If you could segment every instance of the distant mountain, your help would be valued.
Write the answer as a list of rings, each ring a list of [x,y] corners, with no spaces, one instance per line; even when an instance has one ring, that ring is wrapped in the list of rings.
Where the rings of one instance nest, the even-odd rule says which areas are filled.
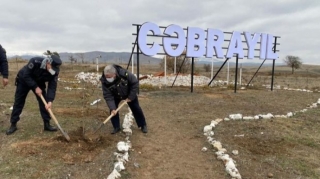
[[[95,51],[91,51],[93,52],[75,53],[63,52],[59,53],[61,60],[65,62],[70,62],[70,58],[71,56],[76,59],[77,59],[77,62],[81,63],[83,59],[84,62],[91,63],[96,61],[96,58],[99,58],[99,63],[108,63],[106,62],[113,63],[128,63],[130,58],[131,53],[129,52],[109,52]],[[159,64],[161,61],[161,59],[140,54],[139,57],[139,62],[142,64]],[[7,58],[19,57],[23,59],[29,60],[31,58],[37,56],[42,56],[40,55],[23,55],[19,56],[12,56]],[[136,59],[137,59],[136,55],[132,55],[134,56],[134,61],[136,64]]]
[[[249,66],[255,67],[259,67],[262,63],[262,60],[258,62],[243,62],[240,60],[239,59],[238,65],[240,68],[240,65],[248,67]],[[199,60],[201,61],[195,61],[195,63],[199,65],[200,64],[210,64],[211,66],[212,62],[210,61],[203,61]],[[224,60],[220,61],[214,61],[214,66],[221,66],[224,62]],[[236,66],[236,63],[234,61],[230,61],[229,64],[229,66],[234,67]],[[262,65],[265,66],[272,66],[272,63],[270,63],[271,61],[267,62],[266,62]],[[276,63],[275,66],[282,66],[286,64],[283,63]],[[227,66],[227,63],[224,65]]]
[[[62,60],[62,61],[66,62],[70,62],[70,58],[71,56],[76,59],[77,59],[78,64],[82,62],[82,60],[87,63],[95,63],[97,57],[98,59],[99,57],[99,63],[128,63],[130,58],[131,52],[111,52],[95,51],[91,51],[93,52],[75,53],[63,52],[59,53]],[[153,64],[151,65],[159,64],[162,60],[161,58],[157,58],[148,56],[141,54],[139,56],[139,60],[140,64]],[[255,62],[251,62],[239,60],[239,61],[238,65],[242,64],[244,66],[260,66],[262,62],[262,60],[256,60]],[[209,60],[204,60],[200,58],[200,59],[195,60],[195,64],[201,65],[204,64],[209,64],[213,63]],[[220,66],[223,64],[225,60],[221,59],[221,60],[214,59],[214,66]],[[28,55],[17,56],[23,59],[29,60],[31,58],[38,55],[34,55],[26,54]],[[272,66],[272,65],[271,61],[267,61],[262,65],[265,66]],[[230,60],[229,65],[233,67],[236,65],[235,61],[231,61]],[[276,63],[276,67],[277,66],[285,65],[283,63]],[[134,60],[136,64],[136,56],[134,53]],[[13,57],[17,57],[15,56],[10,56]]]
[[[65,52],[59,53],[62,60],[70,62],[70,57],[72,56],[77,59],[78,63],[82,61],[82,59],[86,62],[95,62],[96,58],[100,59],[99,60],[99,63],[108,63],[106,62],[113,63],[128,63],[130,59],[131,53],[129,52],[109,52],[95,51],[91,51],[93,52],[77,53],[71,53]],[[142,64],[159,64],[161,61],[161,59],[140,54],[139,57],[139,62]],[[135,63],[137,58],[135,54],[134,56],[133,54]]]

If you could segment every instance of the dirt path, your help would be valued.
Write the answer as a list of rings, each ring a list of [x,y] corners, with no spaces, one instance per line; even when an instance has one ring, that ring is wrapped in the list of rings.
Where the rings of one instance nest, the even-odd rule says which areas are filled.
[[[221,163],[213,160],[213,156],[201,154],[201,149],[203,146],[203,142],[197,135],[191,136],[186,135],[178,129],[170,129],[169,124],[168,127],[157,129],[151,128],[152,134],[145,136],[140,135],[132,139],[133,144],[137,144],[134,148],[134,152],[131,153],[132,162],[137,162],[142,168],[135,168],[131,166],[128,166],[133,178],[195,178],[223,178],[223,167]],[[135,135],[139,135],[138,130]]]
[[[156,97],[141,99],[141,103],[148,104],[148,106],[143,106],[146,114],[149,128],[149,134],[144,134],[136,128],[131,139],[134,151],[131,154],[131,160],[127,165],[127,169],[130,173],[132,178],[146,179],[155,178],[153,179],[173,178],[177,179],[198,178],[206,179],[207,178],[220,178],[218,179],[228,178],[225,174],[223,164],[214,157],[213,152],[209,152],[205,153],[201,151],[202,147],[208,146],[202,132],[202,125],[196,124],[198,116],[197,113],[192,113],[192,108],[187,107],[192,105],[191,101],[187,102],[195,97],[188,97],[180,101],[187,105],[183,108],[164,104],[159,107],[157,107],[162,100],[179,100],[179,96],[178,98],[167,96],[158,101]],[[141,168],[138,168],[133,165],[135,162],[139,164]],[[153,109],[152,112],[148,110]]]

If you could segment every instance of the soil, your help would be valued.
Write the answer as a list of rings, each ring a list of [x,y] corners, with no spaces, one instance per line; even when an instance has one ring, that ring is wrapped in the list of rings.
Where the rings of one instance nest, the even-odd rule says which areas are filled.
[[[195,179],[228,179],[232,178],[226,173],[224,163],[217,159],[213,147],[209,145],[202,131],[204,126],[210,124],[211,120],[228,117],[229,114],[240,113],[247,116],[251,115],[271,113],[275,115],[303,109],[309,104],[317,101],[318,94],[313,93],[309,94],[300,92],[287,91],[245,90],[235,94],[229,90],[221,91],[210,91],[199,89],[192,94],[185,88],[159,90],[157,91],[142,91],[139,100],[147,120],[149,132],[145,134],[134,125],[132,129],[134,133],[130,138],[132,145],[129,162],[125,164],[126,170],[121,172],[122,178],[143,179]],[[70,178],[74,179],[105,178],[112,172],[115,159],[114,154],[117,142],[125,140],[125,134],[121,132],[114,135],[109,134],[112,129],[110,122],[96,133],[92,133],[94,128],[87,125],[93,123],[97,127],[97,120],[93,120],[92,116],[101,121],[108,116],[104,111],[104,105],[97,114],[96,109],[91,109],[84,115],[78,107],[71,108],[64,108],[62,104],[57,104],[53,110],[57,116],[63,128],[67,130],[71,139],[68,143],[60,133],[37,133],[29,118],[19,122],[20,128],[13,136],[1,136],[0,167],[0,178]],[[314,131],[319,125],[317,119],[305,121],[311,117],[301,115],[296,118],[247,121],[223,121],[214,129],[215,139],[221,141],[227,152],[236,162],[238,170],[244,179],[283,178],[310,178],[320,176],[315,172],[320,166],[316,156],[320,156],[319,147],[319,138],[315,138],[308,146],[302,145],[298,134],[291,134],[292,130],[306,135],[307,131]],[[304,169],[287,163],[300,160],[304,161],[309,159],[307,165],[314,169],[313,173],[304,172]],[[33,114],[39,111],[26,110],[31,119]],[[8,126],[9,122],[1,119],[1,125]],[[240,155],[232,155],[231,150],[238,150]],[[206,153],[200,150],[205,146],[209,149]],[[306,152],[313,157],[301,155],[302,151]],[[121,119],[127,110],[120,111]],[[297,137],[295,141],[290,136]],[[239,134],[243,137],[235,137]]]

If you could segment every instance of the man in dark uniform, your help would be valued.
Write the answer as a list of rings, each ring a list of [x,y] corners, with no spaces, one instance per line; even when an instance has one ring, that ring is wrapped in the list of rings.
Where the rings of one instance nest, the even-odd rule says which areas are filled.
[[[142,130],[143,134],[148,132],[146,123],[144,115],[142,110],[139,104],[137,94],[139,86],[137,78],[131,73],[120,66],[116,65],[109,65],[104,68],[103,74],[101,78],[103,93],[104,98],[110,110],[110,113],[114,115],[111,120],[114,130],[110,133],[114,134],[120,131],[120,124],[119,113],[115,112],[121,100],[126,100],[132,112],[138,126]]]
[[[3,78],[3,86],[6,86],[8,83],[8,63],[6,55],[6,52],[4,48],[0,45],[0,73],[2,74]]]
[[[57,131],[57,128],[50,125],[50,120],[51,118],[49,113],[47,110],[51,108],[52,102],[54,101],[55,97],[59,72],[59,68],[62,63],[61,58],[57,55],[49,55],[46,57],[37,57],[31,58],[27,65],[22,68],[18,73],[16,80],[16,85],[15,100],[10,120],[11,124],[10,128],[6,132],[6,134],[9,135],[13,133],[17,130],[17,123],[20,119],[20,115],[25,104],[25,100],[30,90],[32,90],[36,97],[38,101],[40,111],[44,124],[44,131]],[[47,102],[46,107],[40,98],[41,93]],[[48,88],[46,92],[46,82],[48,82]]]

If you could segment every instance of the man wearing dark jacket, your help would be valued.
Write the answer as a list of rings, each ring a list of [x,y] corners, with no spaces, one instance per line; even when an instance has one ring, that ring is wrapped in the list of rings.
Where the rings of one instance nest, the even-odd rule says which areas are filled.
[[[120,131],[120,124],[119,113],[116,112],[117,107],[122,100],[126,100],[126,101],[130,108],[132,112],[138,126],[142,130],[143,134],[148,132],[146,123],[144,115],[142,110],[139,104],[138,99],[137,93],[139,86],[137,78],[131,73],[120,66],[116,65],[109,65],[105,67],[101,80],[104,98],[110,110],[110,112],[113,116],[111,120],[114,130],[110,133],[114,134]]]
[[[30,90],[32,90],[36,97],[37,98],[40,111],[44,124],[44,131],[57,131],[57,128],[50,125],[50,120],[51,118],[49,113],[47,110],[51,108],[52,102],[54,101],[55,97],[59,72],[59,68],[62,63],[61,58],[57,55],[49,55],[46,57],[37,57],[31,58],[27,65],[22,68],[18,73],[16,80],[16,85],[15,100],[10,120],[11,124],[10,128],[6,132],[6,134],[9,135],[13,133],[17,130],[17,123],[20,119],[20,115],[25,104],[25,100]],[[45,106],[40,97],[42,95],[46,99],[47,105]],[[48,82],[48,88],[46,92],[46,82]]]
[[[6,55],[6,52],[4,48],[0,45],[0,73],[2,74],[3,78],[3,86],[6,86],[8,83],[8,63]]]

